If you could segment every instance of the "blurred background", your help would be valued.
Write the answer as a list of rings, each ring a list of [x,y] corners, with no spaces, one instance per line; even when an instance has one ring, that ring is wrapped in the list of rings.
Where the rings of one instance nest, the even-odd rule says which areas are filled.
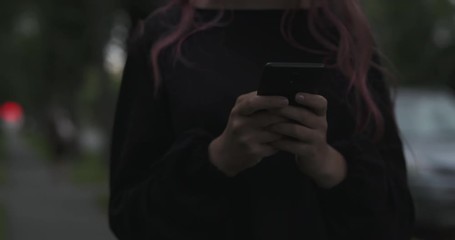
[[[0,2],[0,202],[0,240],[57,239],[114,239],[108,228],[106,213],[108,193],[107,187],[109,139],[115,104],[126,54],[126,48],[131,29],[159,4],[158,0],[17,0]],[[396,114],[403,136],[411,188],[416,202],[418,222],[414,239],[455,239],[455,0],[365,0],[363,3],[372,23],[380,47],[388,58],[387,63],[398,83]]]

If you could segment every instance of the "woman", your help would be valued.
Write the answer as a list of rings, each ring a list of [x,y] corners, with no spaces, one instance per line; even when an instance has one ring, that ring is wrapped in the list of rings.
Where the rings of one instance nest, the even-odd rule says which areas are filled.
[[[373,57],[374,45],[369,28],[356,0],[311,0],[303,1],[265,0],[219,1],[211,0],[173,0],[147,19],[135,44],[130,48],[120,95],[113,138],[111,168],[110,222],[113,231],[119,239],[386,239],[409,239],[414,218],[412,201],[408,190],[402,145],[395,121],[388,88]],[[302,107],[289,106],[288,99],[277,96],[256,96],[262,68],[266,62],[324,62],[341,73],[335,85],[326,88],[335,90],[336,96],[329,99],[313,94],[303,93],[296,100]]]

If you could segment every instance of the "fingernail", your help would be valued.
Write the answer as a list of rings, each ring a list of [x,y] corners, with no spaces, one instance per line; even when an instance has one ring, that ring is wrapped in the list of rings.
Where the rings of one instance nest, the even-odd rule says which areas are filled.
[[[288,105],[289,104],[289,100],[287,98],[283,98],[279,101],[284,105]]]
[[[297,93],[296,100],[302,102],[304,99],[304,95],[300,93],[298,95]]]

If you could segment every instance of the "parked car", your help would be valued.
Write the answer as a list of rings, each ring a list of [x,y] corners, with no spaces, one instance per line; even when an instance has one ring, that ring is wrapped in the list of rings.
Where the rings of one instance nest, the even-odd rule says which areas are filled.
[[[441,89],[401,89],[397,90],[395,111],[404,144],[406,161],[407,160],[409,184],[415,201],[417,221],[418,226],[429,226],[438,228],[455,229],[455,97],[452,91]]]

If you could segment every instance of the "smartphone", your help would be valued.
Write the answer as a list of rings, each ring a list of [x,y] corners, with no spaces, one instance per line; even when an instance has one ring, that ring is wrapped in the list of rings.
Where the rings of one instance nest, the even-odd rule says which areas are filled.
[[[257,94],[263,96],[283,96],[288,98],[290,105],[298,106],[295,100],[295,95],[300,92],[315,94],[319,94],[329,99],[330,95],[328,91],[333,81],[334,75],[334,70],[327,68],[323,63],[300,63],[278,62],[270,62],[265,65],[263,69],[262,75],[258,89]]]

